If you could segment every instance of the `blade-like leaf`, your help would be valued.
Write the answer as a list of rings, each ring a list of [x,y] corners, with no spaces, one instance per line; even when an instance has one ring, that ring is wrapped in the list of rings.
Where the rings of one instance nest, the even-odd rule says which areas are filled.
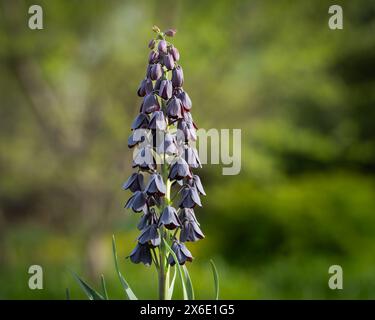
[[[188,296],[184,279],[181,266],[180,266],[177,258],[175,254],[171,248],[168,244],[164,238],[163,240],[165,245],[167,249],[172,256],[175,262],[175,265],[177,268],[178,273],[181,281],[183,293],[183,296],[184,300],[188,300]]]
[[[73,271],[72,273],[74,277],[77,281],[82,289],[86,294],[90,300],[105,300],[103,296],[97,292],[92,288],[83,280],[76,274]]]
[[[70,293],[69,288],[66,288],[66,300],[70,300]]]
[[[186,283],[186,287],[189,301],[190,300],[194,300],[195,298],[193,286],[188,270],[185,264],[183,267],[185,275]]]
[[[213,274],[215,287],[215,300],[219,300],[219,279],[218,272],[213,260],[211,258],[210,262]]]
[[[113,234],[112,244],[113,246],[113,251],[115,263],[115,268],[121,283],[129,300],[138,300],[138,298],[137,298],[125,279],[122,275],[119,269],[118,262],[117,252],[116,247],[115,238]]]
[[[167,300],[171,300],[173,295],[174,288],[177,271],[177,268],[174,268],[174,274],[170,285],[168,289],[168,293]]]
[[[105,278],[104,280],[104,276],[102,273],[101,277],[102,291],[103,289],[104,298],[107,300],[109,300],[107,291],[106,287]]]

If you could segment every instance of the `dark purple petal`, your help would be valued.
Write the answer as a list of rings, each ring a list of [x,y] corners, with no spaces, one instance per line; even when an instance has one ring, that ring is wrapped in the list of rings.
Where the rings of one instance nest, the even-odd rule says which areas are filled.
[[[131,209],[135,212],[139,212],[143,211],[146,212],[147,208],[147,203],[146,205],[147,199],[145,193],[140,191],[136,191],[129,199],[125,205],[125,208]]]
[[[160,106],[158,101],[155,95],[153,94],[149,94],[145,96],[141,107],[141,111],[144,113],[151,113],[160,110]]]
[[[172,82],[169,80],[163,80],[160,82],[159,95],[159,96],[163,98],[165,100],[167,100],[171,98],[173,90]]]
[[[159,63],[155,63],[157,64],[152,65],[150,73],[150,76],[151,80],[157,80],[161,77],[163,73],[161,65]]]
[[[172,81],[173,87],[182,87],[184,80],[183,70],[181,66],[177,66],[177,67],[173,69],[172,74]],[[179,94],[178,97],[180,96]]]
[[[169,48],[169,52],[173,57],[175,61],[178,61],[180,59],[180,55],[178,49],[176,47],[172,46]]]
[[[147,213],[143,214],[137,226],[137,227],[139,230],[143,230],[148,224],[150,224],[152,216],[152,214],[148,211]]]
[[[150,242],[153,247],[160,245],[161,239],[157,229],[157,225],[155,224],[151,224],[144,229],[138,238],[139,243],[141,244],[145,244],[149,242]]]
[[[186,186],[188,187],[184,187],[181,192],[181,196],[180,205],[179,203],[180,208],[192,208],[196,206],[194,205],[202,206],[198,192],[194,187]]]
[[[187,261],[190,261],[190,263],[193,259],[192,255],[190,252],[183,243],[180,243],[175,240],[173,243],[171,248],[174,252],[177,258],[179,264],[182,265]],[[172,255],[169,255],[168,260],[168,262],[172,267],[175,263],[174,259]]]
[[[145,96],[146,94],[145,86],[146,80],[145,78],[144,80],[142,80],[139,87],[137,91],[138,96],[141,97]]]
[[[173,119],[178,119],[183,117],[182,113],[182,109],[181,102],[178,98],[174,97],[169,101],[169,102],[167,106],[167,116]]]
[[[159,79],[155,82],[155,86],[154,87],[155,92],[159,92],[161,84],[162,79],[161,78]]]
[[[145,244],[143,245],[139,243],[137,243],[137,245],[130,255],[130,259],[133,263],[137,264],[141,262],[146,265],[149,266],[150,266],[152,262],[152,258],[150,248],[148,244]]]
[[[191,174],[189,166],[186,161],[182,158],[179,158],[178,160],[173,163],[170,169],[169,176],[168,176],[170,180],[180,180],[186,177],[191,177]]]
[[[131,129],[134,130],[141,128],[144,129],[148,128],[149,122],[148,116],[146,114],[142,113],[141,113],[137,115],[137,116],[134,120],[131,125]]]
[[[154,65],[150,64],[147,66],[146,73],[146,78],[150,78],[151,76],[151,71],[153,66]]]
[[[194,242],[204,238],[204,235],[199,226],[194,220],[187,220],[182,224],[182,229],[180,235],[180,241],[183,242],[189,241]]]
[[[178,98],[180,99],[182,107],[187,111],[191,111],[190,110],[192,107],[192,103],[190,98],[188,94],[184,91],[183,91],[178,94]]]
[[[186,221],[190,221],[190,220],[195,222],[199,227],[200,225],[195,215],[194,210],[195,209],[189,208],[184,208],[182,209],[181,209],[179,217],[180,221],[183,223]]]
[[[161,40],[158,45],[158,49],[159,53],[165,53],[163,54],[167,53],[167,42],[165,40]]]
[[[174,60],[172,55],[171,54],[167,54],[165,55],[164,55],[163,59],[163,63],[165,67],[169,70],[172,70],[174,67]]]
[[[128,189],[133,192],[140,191],[142,191],[144,187],[143,182],[143,175],[140,173],[133,173],[123,185],[122,188],[123,190],[127,190]]]
[[[147,78],[145,84],[145,91],[147,95],[153,92],[154,88],[153,89],[153,84],[151,79]]]
[[[150,64],[154,64],[158,62],[159,58],[159,53],[156,51],[151,51],[149,55],[149,60],[148,60]]]
[[[146,192],[149,194],[157,194],[160,196],[165,195],[166,191],[166,188],[162,178],[160,174],[156,173],[157,174],[152,174],[148,183],[145,189],[145,193]]]
[[[176,209],[170,206],[167,206],[163,211],[159,220],[158,227],[159,225],[159,227],[164,225],[166,228],[172,230],[180,226],[180,224]]]

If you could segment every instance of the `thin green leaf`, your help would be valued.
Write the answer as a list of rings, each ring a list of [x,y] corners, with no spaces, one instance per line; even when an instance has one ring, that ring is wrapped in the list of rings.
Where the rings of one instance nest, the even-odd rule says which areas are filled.
[[[70,293],[69,288],[66,288],[66,300],[70,300]]]
[[[76,274],[73,271],[72,273],[73,275],[76,280],[82,289],[86,294],[90,300],[105,300],[104,297],[92,288],[83,280]]]
[[[106,287],[105,278],[104,280],[104,276],[102,273],[101,278],[101,283],[104,296],[105,299],[108,300],[109,300],[107,291]]]
[[[116,247],[115,238],[113,234],[112,244],[113,246],[113,251],[115,263],[115,268],[121,283],[129,300],[138,300],[138,298],[137,298],[125,279],[122,275],[119,269],[118,262],[117,252]]]
[[[210,262],[213,274],[215,287],[215,300],[219,300],[219,277],[217,269],[213,260],[211,258]]]
[[[178,262],[178,260],[175,254],[171,248],[168,244],[164,238],[163,240],[165,245],[167,249],[172,256],[175,262],[175,266],[177,267],[178,273],[181,281],[183,293],[183,296],[184,300],[188,300],[188,296],[185,284],[184,278],[181,267]]]
[[[173,295],[174,288],[177,271],[177,268],[174,268],[174,274],[170,285],[168,289],[168,293],[167,300],[171,300]]]
[[[186,285],[186,287],[189,301],[190,300],[195,300],[195,298],[193,286],[188,270],[186,266],[184,264],[183,268],[185,273]]]

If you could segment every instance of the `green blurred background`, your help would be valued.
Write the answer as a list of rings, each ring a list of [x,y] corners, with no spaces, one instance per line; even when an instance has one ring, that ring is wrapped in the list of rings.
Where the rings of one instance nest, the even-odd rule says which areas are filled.
[[[155,269],[133,264],[125,259],[135,244],[137,216],[122,208],[130,193],[121,190],[121,185],[130,173],[131,154],[126,146],[130,123],[137,113],[140,103],[135,91],[145,72],[152,25],[179,30],[174,40],[181,53],[181,62],[185,72],[185,88],[193,99],[193,117],[200,128],[242,128],[242,170],[238,176],[221,176],[221,165],[206,165],[200,172],[207,194],[203,201],[204,207],[196,211],[207,239],[189,246],[196,259],[189,267],[197,298],[212,298],[214,290],[208,259],[215,259],[221,278],[221,298],[235,299],[284,298],[375,298],[375,104],[375,1],[168,1],[57,1],[1,1],[0,26],[0,299],[65,299],[65,288],[70,288],[72,298],[85,298],[68,270],[75,270],[98,289],[100,273],[106,276],[110,298],[124,298],[121,286],[115,275],[111,249],[111,234],[116,234],[123,273],[140,298],[157,298],[156,274]],[[44,29],[36,32],[28,28],[28,6],[39,3],[44,10]],[[333,31],[328,28],[328,7],[333,4],[343,5],[345,29]],[[342,265],[344,272],[344,290],[331,291],[328,287],[328,267],[335,264]],[[42,265],[44,272],[44,290],[29,290],[27,269],[33,264]]]

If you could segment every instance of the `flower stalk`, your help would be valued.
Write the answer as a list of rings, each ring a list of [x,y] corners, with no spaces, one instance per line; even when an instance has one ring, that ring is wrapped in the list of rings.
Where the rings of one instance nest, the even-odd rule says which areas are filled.
[[[197,151],[192,144],[196,139],[196,127],[191,114],[192,103],[190,97],[183,89],[184,77],[182,67],[179,63],[180,53],[167,38],[175,35],[176,31],[172,29],[162,32],[155,25],[152,30],[157,34],[149,43],[150,52],[145,77],[138,88],[137,95],[143,98],[138,116],[134,120],[131,127],[132,132],[128,140],[128,146],[134,149],[133,168],[137,169],[123,185],[123,189],[130,190],[133,194],[124,207],[143,214],[137,227],[141,232],[135,248],[129,256],[133,263],[141,263],[150,266],[153,262],[158,272],[159,292],[159,300],[171,298],[170,287],[170,270],[176,267],[176,263],[182,265],[193,260],[193,256],[187,248],[184,242],[201,240],[204,236],[194,213],[195,205],[201,206],[200,195],[205,195],[200,179],[192,170],[201,166]],[[175,195],[171,198],[172,187],[176,189]],[[145,187],[144,180],[149,175],[148,183]],[[177,195],[180,199],[177,204]]]

